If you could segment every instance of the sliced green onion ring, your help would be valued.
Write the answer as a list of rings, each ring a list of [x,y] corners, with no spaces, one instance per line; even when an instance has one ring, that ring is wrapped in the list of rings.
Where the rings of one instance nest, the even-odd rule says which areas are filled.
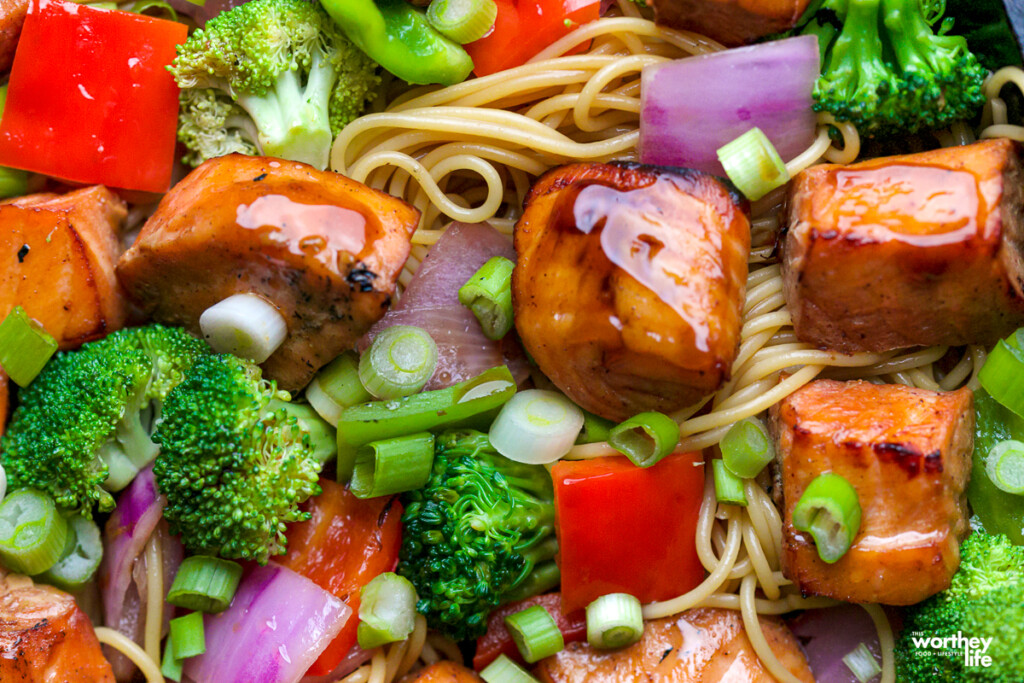
[[[239,293],[228,297],[206,309],[200,316],[199,323],[203,336],[216,352],[228,353],[260,363],[266,361],[280,346],[285,340],[288,330],[287,324],[282,314],[275,305],[257,294]]]
[[[227,609],[237,590],[242,574],[242,567],[238,563],[210,556],[197,555],[188,557],[183,561],[177,573],[167,596],[167,601],[176,606],[195,611],[209,613],[218,613]]]
[[[774,457],[774,446],[763,423],[754,416],[735,423],[728,431],[719,444],[725,466],[735,475],[742,478],[752,478],[757,476]]]
[[[203,614],[199,612],[193,612],[184,616],[173,619],[169,622],[173,657],[179,660],[203,654],[206,650]]]
[[[16,306],[0,324],[0,365],[13,382],[22,387],[27,386],[36,377],[59,347],[54,338],[45,331],[43,327],[29,317],[21,306]]]
[[[608,440],[610,430],[615,426],[614,422],[593,414],[588,411],[584,410],[584,421],[582,429],[576,440],[576,444],[583,444],[605,442]]]
[[[495,660],[480,672],[480,677],[487,683],[539,683],[539,681],[510,659],[503,654],[498,656]]]
[[[1018,415],[1024,417],[1024,352],[1021,348],[1019,338],[1023,330],[1019,330],[1007,338],[999,341],[988,355],[978,377],[983,388],[997,401]]]
[[[0,505],[0,559],[6,567],[16,572],[32,576],[51,568],[67,550],[68,526],[66,519],[59,513],[53,500],[46,494],[30,489],[20,489],[9,494]]]
[[[384,330],[377,335],[370,347],[360,359],[358,373],[363,386],[374,396],[380,399],[394,399],[417,393],[422,389],[433,374],[437,363],[437,347],[430,335],[421,328],[407,325],[395,325]]]
[[[168,13],[170,20],[174,21],[178,21],[178,14],[174,7],[164,0],[140,0],[132,5],[131,12],[138,14],[143,14],[151,9],[159,9]]]
[[[827,563],[836,563],[849,549],[860,528],[862,511],[856,490],[846,479],[833,473],[823,473],[810,483],[793,509],[792,522],[795,528],[813,536],[820,559]]]
[[[636,642],[641,638],[644,629],[641,603],[636,597],[623,593],[615,593],[602,596],[588,605],[586,609],[587,640],[592,647],[600,649],[615,649],[624,647]]]
[[[174,657],[173,642],[173,637],[170,633],[165,641],[164,651],[161,663],[161,673],[166,678],[177,682],[181,681],[183,674],[183,660]]]
[[[712,460],[713,474],[717,502],[741,506],[748,506],[748,501],[745,494],[743,480],[730,471],[721,459]]]
[[[584,423],[583,411],[566,397],[557,392],[535,389],[518,392],[502,408],[489,430],[489,438],[494,448],[504,456],[512,460],[528,464],[544,464],[556,461],[570,451]]]
[[[459,302],[471,310],[489,339],[496,340],[503,338],[512,328],[514,322],[511,287],[511,280],[514,264],[511,260],[500,256],[496,256],[487,261],[458,291]],[[461,2],[463,0],[438,0],[439,3]]]
[[[639,467],[650,467],[673,452],[679,440],[679,426],[673,419],[662,413],[652,411],[635,415],[611,429],[608,438],[608,444],[625,455],[634,464]]]
[[[785,164],[772,143],[760,129],[755,127],[718,149],[717,155],[729,178],[740,191],[751,201],[757,200],[789,181],[789,176]]]
[[[65,552],[59,560],[42,574],[43,581],[66,590],[75,590],[91,580],[99,566],[103,555],[103,543],[98,525],[92,520],[79,515],[74,515],[68,521],[68,538]]]
[[[505,624],[512,638],[523,658],[527,663],[534,663],[545,657],[555,654],[564,648],[564,638],[551,614],[542,605],[534,605],[524,610],[505,617]]]
[[[867,683],[881,673],[882,669],[875,657],[870,651],[865,643],[861,642],[857,647],[842,658],[844,663],[861,683]]]
[[[989,452],[985,459],[985,468],[989,478],[995,486],[1008,493],[1019,495],[1024,495],[1024,443],[1014,440],[1006,440],[996,444]]]
[[[357,498],[371,498],[395,494],[420,488],[427,483],[432,468],[434,452],[434,436],[428,432],[410,435],[371,443],[357,451],[354,469],[350,486],[351,491]]]
[[[415,627],[416,605],[418,598],[414,587],[408,579],[392,572],[387,572],[376,577],[363,587],[360,592],[359,623],[357,630],[358,645],[366,650],[389,643],[403,640],[411,634]]]
[[[373,396],[363,387],[358,374],[359,359],[355,352],[349,351],[339,356],[321,370],[306,388],[306,397],[309,402],[327,422],[336,427],[341,414],[346,408],[373,400]]]
[[[427,20],[435,29],[456,43],[465,44],[476,41],[484,36],[494,24],[497,14],[497,5],[495,0],[432,0],[427,9]]]

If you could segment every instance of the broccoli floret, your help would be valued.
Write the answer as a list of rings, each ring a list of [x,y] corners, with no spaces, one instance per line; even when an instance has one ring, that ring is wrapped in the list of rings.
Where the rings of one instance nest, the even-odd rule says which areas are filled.
[[[425,487],[404,495],[403,535],[397,572],[412,581],[420,598],[416,609],[426,616],[429,625],[458,640],[476,637],[485,632],[488,613],[503,603],[543,591],[558,582],[553,556],[556,551],[552,479],[545,468],[513,462],[496,453],[485,434],[473,431],[449,431],[437,437],[432,473]]]
[[[275,383],[264,379],[257,365],[227,354],[211,354],[196,361],[187,378],[168,395],[153,439],[161,448],[153,468],[158,488],[168,499],[164,513],[172,533],[180,533],[186,548],[193,552],[266,563],[271,555],[284,553],[286,523],[307,520],[310,514],[299,509],[301,503],[321,490],[316,481],[324,462],[336,453],[336,437],[330,427],[304,406],[289,403],[289,393],[277,389]]]
[[[1024,680],[1024,547],[1013,545],[1006,536],[975,531],[961,546],[961,564],[948,589],[907,610],[903,630],[896,644],[897,679],[904,683],[971,682],[1011,683]],[[990,643],[984,654],[992,658],[989,665],[966,665],[963,647],[955,641],[961,636],[965,638],[978,638]],[[938,648],[924,642],[936,638],[949,638],[948,645]],[[959,650],[958,654],[951,655],[950,650]]]
[[[318,3],[305,0],[251,0],[212,19],[204,29],[195,31],[179,49],[170,70],[181,89],[178,137],[190,150],[184,161],[195,166],[210,158],[234,152],[272,156],[308,163],[322,170],[327,164],[332,140],[342,127],[362,113],[382,84],[375,63],[351,43]]]
[[[808,7],[794,33],[817,35],[822,56],[821,75],[814,88],[815,110],[831,112],[839,121],[852,121],[863,136],[892,135],[939,128],[973,117],[985,102],[982,84],[988,72],[970,51],[964,38],[945,34],[951,27],[949,20],[939,23],[945,8],[943,0],[817,0]]]
[[[106,512],[115,506],[110,491],[122,490],[158,453],[150,435],[167,393],[180,382],[197,357],[210,352],[206,344],[180,329],[154,325],[117,331],[101,340],[84,344],[79,350],[58,353],[31,384],[19,393],[19,406],[0,444],[3,463],[11,488],[29,487],[48,492],[60,507],[91,517],[93,505]]]

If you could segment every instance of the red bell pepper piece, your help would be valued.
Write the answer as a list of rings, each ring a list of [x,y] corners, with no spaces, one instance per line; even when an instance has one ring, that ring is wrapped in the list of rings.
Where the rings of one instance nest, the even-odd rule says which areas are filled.
[[[586,640],[586,623],[585,612],[580,610],[567,615],[563,613],[561,595],[557,592],[537,596],[505,605],[489,614],[487,626],[487,632],[477,640],[477,646],[473,661],[473,668],[479,672],[502,654],[523,664],[523,660],[505,625],[504,618],[535,605],[541,605],[550,613],[562,634],[565,643]]]
[[[703,580],[705,573],[696,551],[695,541],[697,520],[703,496],[704,468],[701,453],[672,454],[650,468],[638,468],[624,457],[612,457],[583,461],[561,461],[552,468],[554,484],[563,610],[570,612],[583,608],[600,596],[611,593],[627,593],[636,597],[643,603],[675,597],[692,589]]]
[[[0,164],[86,184],[101,184],[124,189],[163,192],[169,188],[174,157],[179,90],[166,68],[175,58],[175,45],[188,39],[186,25],[127,12],[94,8],[62,0],[31,0],[12,68],[6,104],[0,127]]]
[[[303,508],[312,512],[312,519],[289,526],[287,534],[288,553],[277,562],[297,572],[344,601],[353,610],[353,614],[337,636],[308,671],[308,675],[325,675],[332,672],[356,644],[360,589],[380,574],[394,570],[397,565],[401,536],[402,507],[397,498],[358,499],[344,486],[333,481],[320,479],[323,493],[305,504]]]
[[[482,38],[464,47],[473,59],[475,75],[484,76],[523,64],[543,49],[581,25],[598,19],[600,11],[600,0],[496,0],[498,11],[493,29]]]

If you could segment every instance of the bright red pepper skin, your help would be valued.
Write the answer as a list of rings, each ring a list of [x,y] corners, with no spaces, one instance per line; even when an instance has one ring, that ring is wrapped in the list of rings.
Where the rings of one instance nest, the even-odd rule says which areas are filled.
[[[331,673],[345,657],[356,643],[360,589],[381,573],[393,571],[397,565],[401,536],[402,506],[396,498],[357,499],[345,486],[329,480],[321,479],[322,494],[302,506],[313,514],[310,520],[289,526],[287,534],[287,555],[274,561],[310,579],[319,586],[345,601],[354,612],[340,632],[308,671],[308,675],[325,675]]]
[[[600,0],[496,0],[498,11],[494,26],[490,32],[479,40],[464,46],[474,61],[474,73],[478,76],[484,76],[523,64],[543,49],[581,25],[598,19],[600,11]]]
[[[499,655],[503,654],[522,664],[523,660],[504,623],[506,617],[536,605],[542,605],[551,615],[562,634],[565,643],[586,640],[586,625],[585,612],[577,611],[567,615],[563,613],[561,595],[556,592],[537,596],[505,605],[493,611],[488,617],[487,632],[477,640],[477,646],[473,661],[473,669],[480,671],[496,659]]]
[[[695,542],[697,521],[703,497],[704,481],[703,459],[700,453],[672,454],[650,468],[637,468],[624,457],[612,457],[581,461],[561,461],[552,468],[554,484],[561,578],[562,608],[568,613],[585,607],[598,597],[611,593],[629,593],[644,603],[672,598],[687,592],[703,580],[705,572],[697,554]]]
[[[175,46],[188,38],[186,25],[122,11],[98,9],[62,0],[32,0],[15,55],[0,132],[0,165],[32,171],[74,182],[161,193],[169,188],[174,159],[179,90],[165,67],[175,58]]]

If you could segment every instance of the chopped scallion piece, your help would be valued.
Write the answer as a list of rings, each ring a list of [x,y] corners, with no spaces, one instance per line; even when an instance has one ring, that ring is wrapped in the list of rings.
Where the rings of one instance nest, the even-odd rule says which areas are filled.
[[[13,382],[22,387],[27,386],[40,372],[58,348],[57,342],[36,322],[28,317],[22,306],[16,306],[0,324],[0,366]]]
[[[555,621],[548,611],[542,605],[534,605],[526,609],[505,617],[505,624],[512,638],[523,658],[527,663],[534,663],[545,657],[552,655],[564,649],[564,638]]]
[[[166,640],[161,665],[161,673],[166,678],[177,682],[181,681],[183,674],[183,661],[174,657],[173,644],[173,637],[169,634]]]
[[[228,353],[260,363],[266,361],[284,341],[287,335],[287,323],[277,307],[262,297],[252,293],[241,293],[230,296],[208,308],[201,314],[199,322],[203,335],[213,349],[222,353]]]
[[[372,395],[363,387],[358,374],[359,358],[354,352],[350,351],[342,354],[319,372],[306,388],[306,397],[309,402],[327,422],[336,427],[341,414],[346,408],[373,400]]]
[[[717,155],[729,178],[744,195],[752,201],[759,199],[790,180],[785,164],[772,143],[760,129],[755,127],[718,149]]]
[[[774,457],[774,447],[763,423],[758,418],[750,417],[734,424],[728,431],[719,444],[725,466],[735,475],[742,478],[752,478],[758,475]]]
[[[747,506],[748,502],[744,489],[743,480],[730,471],[721,459],[712,460],[714,482],[716,494],[716,498],[718,502],[742,506]]]
[[[882,669],[875,657],[867,647],[865,643],[861,642],[857,647],[842,658],[842,660],[851,671],[860,683],[867,683],[881,673]]]
[[[217,613],[224,611],[230,604],[239,584],[243,569],[238,563],[210,556],[197,555],[186,558],[182,563],[177,573],[167,596],[167,601],[176,606],[200,612]]]
[[[487,683],[539,683],[539,681],[510,659],[506,655],[502,654],[489,665],[480,672],[480,677]]]
[[[611,428],[615,426],[614,422],[610,421],[584,410],[584,421],[582,429],[576,440],[576,444],[583,444],[603,442],[607,441]]]
[[[357,452],[350,490],[357,498],[370,498],[395,494],[420,488],[427,483],[432,468],[434,452],[434,436],[428,432],[373,442],[361,448]]]
[[[364,649],[371,649],[387,643],[400,641],[408,637],[414,629],[416,612],[415,608],[418,598],[414,587],[409,580],[392,572],[387,572],[376,577],[363,587],[360,592],[359,623],[357,630],[358,645]]]
[[[511,279],[514,266],[513,261],[497,255],[485,263],[459,290],[458,295],[460,303],[470,309],[479,322],[485,335],[494,341],[503,338],[512,328],[514,321],[511,288]],[[438,0],[438,4],[445,4],[450,6],[454,3],[477,0]],[[483,0],[494,5],[493,0]]]
[[[421,328],[405,325],[395,325],[384,330],[376,336],[370,347],[360,359],[358,373],[363,386],[374,396],[380,399],[393,399],[411,395],[420,391],[433,374],[437,363],[437,347],[430,335]]]
[[[623,593],[615,593],[602,596],[586,607],[587,640],[592,647],[600,649],[611,649],[622,648],[638,641],[642,635],[644,630],[641,603],[636,597]]]
[[[203,614],[199,612],[193,612],[184,616],[173,619],[169,621],[173,657],[179,660],[203,654],[206,650]]]
[[[609,445],[624,454],[632,462],[639,467],[650,467],[666,456],[672,453],[679,439],[679,425],[665,414],[653,411],[638,414],[614,427],[610,431],[608,438]]]
[[[556,461],[567,453],[572,448],[584,422],[583,411],[571,401],[561,394],[551,391],[532,389],[517,393],[502,408],[489,430],[489,439],[496,450],[504,456],[515,461],[530,464],[544,464]]]
[[[169,3],[162,0],[140,0],[133,4],[130,11],[137,14],[143,14],[151,9],[159,9],[168,13],[168,18],[172,21],[178,21],[178,13]],[[115,3],[115,9],[117,8]]]
[[[799,530],[810,534],[814,539],[820,559],[829,564],[836,562],[849,550],[860,527],[862,511],[856,490],[845,478],[832,473],[825,473],[820,475],[809,484],[794,508],[792,515],[792,524]]]
[[[20,489],[9,494],[0,505],[0,559],[8,569],[31,576],[38,574],[52,567],[67,550],[68,526],[66,519],[59,513],[52,498],[46,494],[30,489]]]
[[[985,466],[989,479],[1000,489],[1009,493],[1019,495],[1024,494],[1024,443],[1014,440],[1006,440],[996,444],[989,452],[985,460]]]
[[[458,44],[466,44],[482,38],[494,24],[497,14],[497,5],[495,0],[432,0],[427,9],[427,21],[438,31]]]
[[[100,531],[95,522],[80,515],[74,515],[68,521],[68,539],[64,555],[42,575],[43,581],[66,590],[73,590],[79,588],[92,579],[102,560],[103,546]]]
[[[0,502],[4,501],[7,491],[7,477],[6,472],[1,463],[0,466]]]
[[[1006,338],[999,341],[988,355],[978,377],[981,385],[994,399],[1018,415],[1024,416],[1024,352],[1021,345],[1021,337],[1024,333],[1023,327]]]

